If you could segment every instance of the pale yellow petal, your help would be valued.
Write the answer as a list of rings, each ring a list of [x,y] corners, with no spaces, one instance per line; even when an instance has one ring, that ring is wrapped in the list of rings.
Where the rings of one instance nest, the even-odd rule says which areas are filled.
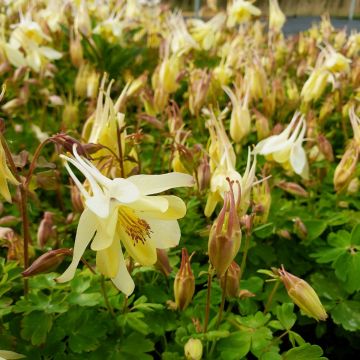
[[[111,279],[116,287],[127,296],[131,295],[134,290],[135,285],[133,280],[130,275],[127,269],[122,251],[120,248],[119,257],[119,266],[117,275],[113,278]]]
[[[148,218],[143,218],[147,221],[151,228],[151,238],[156,247],[160,249],[165,249],[177,246],[180,240],[181,234],[180,228],[178,222],[175,220],[160,220]]]
[[[144,216],[145,214],[147,218],[152,218],[168,220],[172,220],[179,219],[185,216],[186,212],[186,206],[183,200],[179,197],[170,195],[171,196],[163,196],[161,197],[167,200],[168,206],[167,210],[163,212],[154,210],[150,211],[144,211]]]
[[[157,259],[156,247],[149,235],[144,237],[143,241],[137,240],[131,236],[126,232],[126,228],[122,225],[120,220],[119,224],[118,229],[120,236],[121,241],[129,255],[136,261],[143,265],[151,265],[155,263]]]
[[[130,207],[135,210],[150,212],[158,212],[163,213],[167,211],[169,206],[169,203],[166,196],[139,196],[141,197],[137,200],[128,205]]]
[[[116,277],[119,269],[120,261],[120,257],[121,249],[120,240],[117,235],[113,241],[110,247],[103,250],[98,251],[96,255],[96,265],[99,272],[106,276],[112,278]]]
[[[181,187],[189,187],[194,185],[193,177],[190,175],[182,173],[173,172],[161,175],[137,175],[130,177],[127,179],[138,187],[142,195],[147,195],[154,194],[165,191],[172,188]]]
[[[75,241],[73,252],[73,258],[71,263],[65,272],[59,277],[54,280],[60,283],[65,282],[71,280],[74,276],[77,267],[82,257],[96,230],[96,217],[89,209],[85,209],[81,216],[79,220]]]
[[[118,212],[117,207],[112,204],[111,206],[110,213],[109,217],[104,219],[100,218],[97,218],[97,231],[93,241],[91,245],[91,249],[97,251],[105,249],[111,246],[116,232],[116,227],[118,219]]]

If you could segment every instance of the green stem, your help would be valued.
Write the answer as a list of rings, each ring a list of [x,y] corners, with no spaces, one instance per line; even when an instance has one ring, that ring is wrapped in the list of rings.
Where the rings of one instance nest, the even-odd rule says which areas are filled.
[[[24,241],[23,245],[24,269],[27,269],[29,266],[29,253],[28,248],[31,241],[29,227],[29,222],[27,210],[27,191],[26,182],[24,183],[18,173],[16,166],[12,157],[11,152],[2,134],[1,133],[0,138],[5,154],[7,160],[14,176],[19,183],[20,197],[20,210],[22,219],[23,231],[23,237]],[[28,279],[24,277],[24,292],[26,298],[29,290]]]
[[[219,309],[219,311],[217,321],[215,327],[216,331],[217,330],[221,322],[224,309],[226,294],[226,290],[228,274],[228,269],[225,273],[224,284],[222,291],[222,295],[221,302]]]
[[[210,309],[210,300],[211,290],[212,278],[213,274],[212,272],[211,265],[210,265],[208,273],[207,290],[207,294],[205,312],[205,316],[203,332],[206,333],[207,331],[209,319]]]
[[[244,252],[240,268],[240,272],[239,281],[240,282],[245,271],[247,258],[248,252],[250,245],[250,235],[245,234],[245,243]]]
[[[270,294],[266,304],[265,306],[264,313],[265,315],[268,312],[273,300],[273,298],[279,286],[280,282],[278,280],[273,287],[273,288]]]
[[[105,285],[105,280],[104,275],[101,275],[101,285],[102,293],[105,303],[106,306],[108,310],[112,317],[115,317],[115,314],[113,309],[109,301]]]
[[[122,130],[120,129],[118,125],[117,126],[117,139],[119,155],[120,169],[120,173],[122,178],[124,178],[125,174],[124,167],[124,163],[122,147],[121,134]]]

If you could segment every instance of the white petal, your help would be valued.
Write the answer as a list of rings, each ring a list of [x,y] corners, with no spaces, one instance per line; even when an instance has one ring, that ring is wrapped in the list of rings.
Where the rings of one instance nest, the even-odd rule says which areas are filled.
[[[12,47],[7,44],[5,44],[4,47],[5,53],[8,60],[13,66],[18,67],[26,66],[26,62],[24,57],[23,55],[19,50]]]
[[[108,218],[104,219],[99,218],[98,221],[97,231],[93,241],[91,245],[91,249],[97,251],[105,249],[109,247],[113,244],[116,233],[116,228],[119,214],[118,213],[118,208],[114,202],[112,202],[110,210],[110,215]]]
[[[134,282],[129,273],[126,266],[122,251],[120,249],[119,254],[119,269],[117,274],[115,278],[111,279],[116,287],[127,296],[131,295],[134,290],[135,286]]]
[[[137,187],[131,182],[125,179],[119,178],[115,178],[117,179],[112,180],[110,184],[109,185],[109,194],[111,198],[115,198],[117,200],[122,203],[131,203],[138,199],[140,194],[140,193]]]
[[[90,210],[94,213],[101,218],[107,218],[109,214],[110,198],[106,196],[99,194],[100,195],[90,197],[85,200],[85,203]]]
[[[301,145],[301,143],[297,143],[292,147],[290,155],[290,163],[295,172],[296,173],[300,175],[304,169],[305,165],[307,164],[307,160],[305,151]]]
[[[47,58],[51,60],[56,60],[61,58],[62,56],[63,55],[59,52],[49,47],[40,47],[39,50],[42,54],[43,55]]]
[[[75,241],[73,252],[73,258],[71,263],[65,272],[60,276],[55,280],[60,283],[65,282],[71,280],[74,276],[77,267],[86,248],[90,242],[96,230],[96,217],[89,209],[85,209],[81,216],[79,220]]]
[[[172,188],[181,187],[189,187],[194,185],[193,177],[187,174],[174,172],[161,175],[137,175],[130,177],[127,179],[137,186],[140,191],[142,195],[148,195],[157,193],[165,191]]]

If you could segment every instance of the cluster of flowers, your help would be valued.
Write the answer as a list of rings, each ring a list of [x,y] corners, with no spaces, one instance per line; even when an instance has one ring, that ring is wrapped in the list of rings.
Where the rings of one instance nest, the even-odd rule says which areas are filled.
[[[172,12],[159,1],[85,1],[37,0],[29,8],[21,1],[6,6],[2,15],[2,29],[0,41],[0,73],[15,82],[22,76],[25,80],[49,81],[57,70],[56,64],[68,56],[78,72],[73,86],[78,99],[87,99],[89,116],[82,128],[82,138],[88,143],[100,145],[89,158],[80,154],[76,145],[69,149],[72,154],[62,155],[65,167],[75,185],[72,189],[74,207],[81,211],[71,265],[56,281],[70,281],[87,246],[96,251],[96,265],[99,272],[111,278],[115,285],[128,296],[134,291],[134,284],[124,258],[123,251],[140,265],[151,265],[157,261],[157,250],[176,246],[181,238],[177,220],[185,215],[186,205],[180,198],[170,195],[152,195],[177,187],[196,185],[200,193],[208,192],[204,212],[206,217],[211,217],[219,203],[223,206],[211,229],[208,250],[210,262],[221,278],[229,269],[235,274],[241,271],[233,261],[239,250],[242,235],[241,224],[245,224],[250,208],[261,207],[253,220],[265,223],[272,202],[267,179],[271,167],[279,165],[287,175],[297,174],[305,186],[311,179],[311,163],[325,159],[333,161],[332,147],[322,132],[322,123],[337,106],[346,118],[349,112],[354,136],[335,172],[334,181],[336,191],[351,191],[358,186],[355,174],[360,142],[360,121],[356,114],[359,99],[360,71],[360,34],[354,33],[348,37],[345,31],[335,31],[328,18],[296,38],[287,38],[281,33],[285,18],[276,0],[270,0],[269,31],[265,33],[263,23],[257,19],[262,13],[251,1],[234,0],[226,9],[209,20],[185,19],[180,12]],[[96,52],[96,35],[111,44],[126,47],[133,44],[159,50],[158,62],[149,82],[147,71],[136,78],[129,68],[123,75],[126,85],[115,103],[111,98],[112,82],[105,89],[106,75],[98,87],[101,75],[84,55],[83,46],[85,42]],[[156,129],[164,129],[166,115],[170,138],[174,142],[169,164],[174,172],[162,175],[137,175],[139,154],[135,144],[141,133],[128,134],[125,119],[126,107],[133,100],[143,112],[140,118]],[[186,307],[194,292],[188,256],[185,250],[179,278],[186,278],[186,286],[179,280],[175,282],[175,293],[179,309]],[[63,108],[62,130],[70,127],[70,123],[79,124],[78,103],[62,99],[58,93],[43,93],[47,103]],[[5,150],[0,145],[0,193],[8,201],[12,201],[7,182],[18,185],[7,164]],[[190,148],[188,126],[192,131],[198,119],[204,121],[209,133],[208,145]],[[29,100],[26,83],[19,96],[5,103],[1,109],[10,116]],[[237,169],[237,157],[244,145],[256,145],[248,150],[247,164],[242,176]],[[326,317],[316,299],[317,311],[308,310],[308,301],[297,301],[308,313],[320,320]],[[256,177],[256,159],[264,155],[267,161],[262,181]],[[205,52],[215,65],[209,68],[198,66],[195,58]],[[187,86],[181,106],[174,101],[183,81]],[[44,141],[48,135],[34,125],[35,136]],[[287,183],[288,192],[304,190],[296,184]],[[281,269],[286,287],[294,279]],[[56,45],[65,42],[63,28],[67,29],[67,45],[58,50]],[[224,109],[220,109],[219,98],[231,99]],[[190,124],[182,119],[185,112],[195,121]],[[74,167],[84,176],[85,183],[74,174]],[[320,98],[325,98],[320,107],[315,105]],[[253,133],[257,134],[257,144],[253,143]],[[279,123],[271,129],[271,120]],[[348,86],[353,90],[349,96]]]

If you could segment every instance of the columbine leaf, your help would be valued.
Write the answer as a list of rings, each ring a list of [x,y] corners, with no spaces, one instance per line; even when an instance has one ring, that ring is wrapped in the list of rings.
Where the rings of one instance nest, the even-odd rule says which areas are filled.
[[[360,303],[356,301],[346,300],[337,305],[336,307],[331,310],[331,316],[335,323],[343,326],[343,328],[349,331],[355,331],[360,329]]]
[[[295,323],[296,319],[296,315],[293,313],[294,305],[293,303],[285,303],[280,306],[277,307],[276,312],[278,318],[281,323],[286,330],[290,330],[293,326]]]
[[[21,323],[22,328],[21,333],[22,337],[27,340],[31,340],[32,345],[36,346],[45,343],[47,335],[51,328],[52,327],[53,319],[51,315],[38,311],[34,311],[24,317]]]
[[[322,349],[319,346],[315,345],[308,344],[304,344],[304,345],[292,349],[283,354],[283,360],[310,360],[327,359],[324,357],[322,357],[323,353]]]

